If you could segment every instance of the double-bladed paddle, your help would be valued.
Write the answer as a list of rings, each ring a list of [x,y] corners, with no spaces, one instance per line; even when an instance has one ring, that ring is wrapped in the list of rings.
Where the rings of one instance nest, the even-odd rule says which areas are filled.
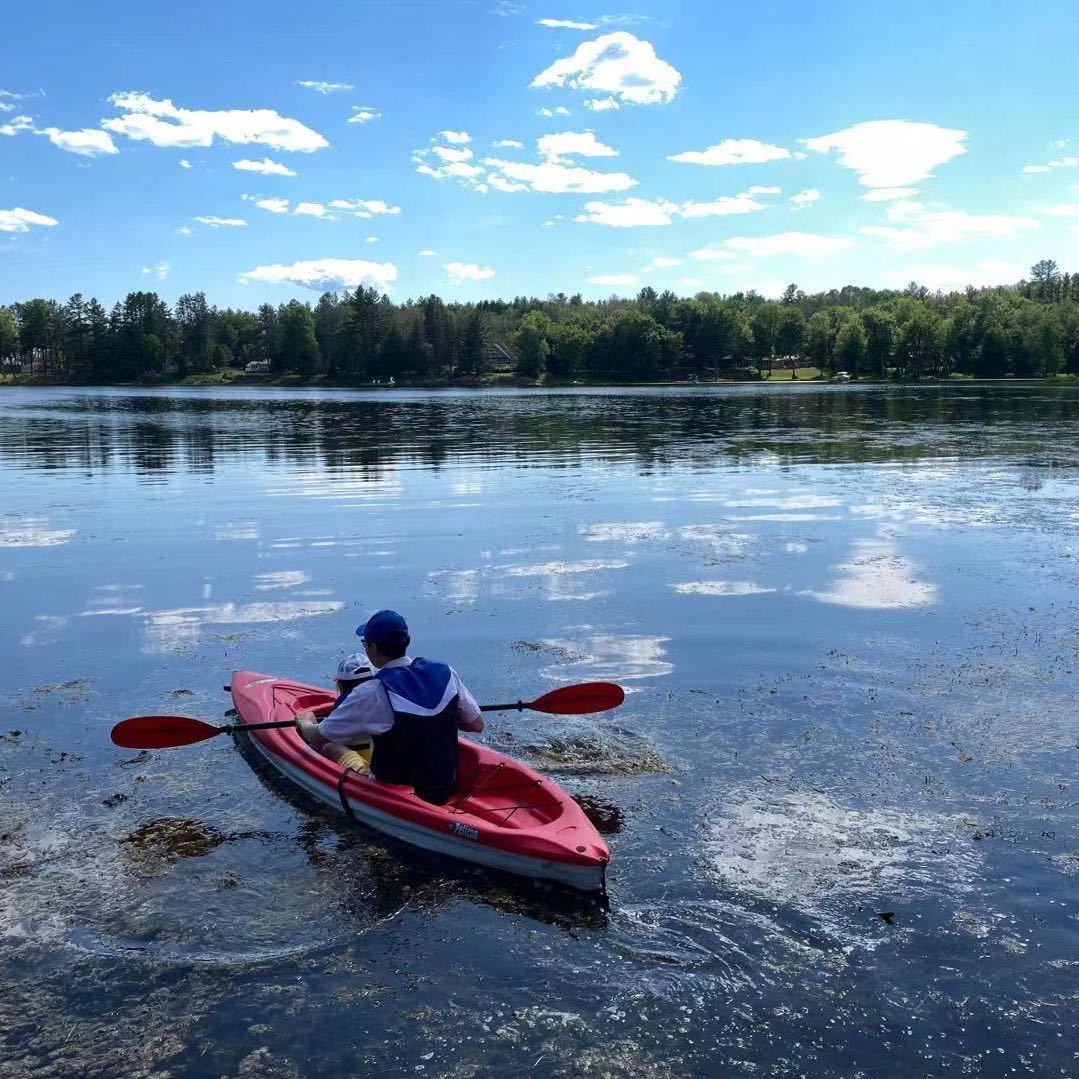
[[[113,743],[123,748],[139,750],[173,748],[197,743],[221,734],[246,732],[295,726],[294,720],[232,725],[215,725],[192,717],[159,715],[131,717],[113,726],[111,733]],[[615,683],[596,682],[564,687],[550,691],[533,701],[481,706],[481,712],[491,712],[526,709],[556,715],[584,715],[608,710],[623,704],[625,691]]]

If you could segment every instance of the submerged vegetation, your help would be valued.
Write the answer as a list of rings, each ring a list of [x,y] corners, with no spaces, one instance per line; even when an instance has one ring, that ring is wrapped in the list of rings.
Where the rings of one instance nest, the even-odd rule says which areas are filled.
[[[644,287],[636,298],[586,302],[579,294],[450,304],[433,295],[398,304],[371,288],[322,295],[313,306],[294,300],[276,307],[266,303],[253,312],[212,307],[202,292],[182,295],[172,309],[154,292],[131,292],[110,311],[77,293],[65,303],[40,298],[0,307],[0,374],[28,381],[102,383],[236,376],[251,364],[263,375],[304,379],[324,376],[346,382],[480,380],[497,372],[527,379],[617,381],[767,377],[771,371],[813,368],[828,376],[842,370],[856,377],[1063,377],[1079,375],[1079,275],[1061,274],[1056,264],[1046,259],[1032,267],[1030,279],[1011,286],[933,293],[913,282],[904,290],[878,290],[852,286],[808,295],[793,284],[774,302],[751,291],[727,296],[702,291],[690,299]]]

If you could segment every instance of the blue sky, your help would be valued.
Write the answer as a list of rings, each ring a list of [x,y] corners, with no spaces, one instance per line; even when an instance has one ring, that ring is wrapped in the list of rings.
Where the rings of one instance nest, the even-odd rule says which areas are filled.
[[[520,0],[316,3],[23,4],[5,13],[7,47],[0,75],[0,302],[83,291],[109,305],[131,289],[153,288],[169,299],[202,288],[216,304],[251,307],[366,281],[401,299],[431,292],[459,299],[579,291],[590,297],[633,293],[644,283],[686,294],[756,288],[771,295],[793,280],[808,291],[851,283],[891,287],[915,278],[934,288],[1012,281],[1042,256],[1079,270],[1079,7],[952,0],[909,4],[680,2],[602,6]]]

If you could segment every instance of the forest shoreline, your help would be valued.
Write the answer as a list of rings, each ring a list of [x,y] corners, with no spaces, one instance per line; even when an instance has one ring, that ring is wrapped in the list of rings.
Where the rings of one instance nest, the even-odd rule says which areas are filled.
[[[112,389],[135,389],[140,390],[188,388],[223,389],[343,389],[368,391],[423,390],[562,389],[593,389],[713,386],[806,386],[848,385],[865,386],[998,385],[1079,387],[1079,378],[1070,375],[988,378],[965,377],[906,379],[866,377],[838,383],[826,376],[792,378],[783,376],[761,379],[720,378],[703,380],[661,380],[639,381],[583,380],[568,381],[554,380],[539,382],[518,378],[414,380],[399,380],[392,385],[364,380],[350,380],[321,375],[304,378],[294,375],[241,375],[237,377],[221,378],[211,375],[192,375],[187,377],[124,382],[70,381],[0,377],[0,389],[31,388]]]

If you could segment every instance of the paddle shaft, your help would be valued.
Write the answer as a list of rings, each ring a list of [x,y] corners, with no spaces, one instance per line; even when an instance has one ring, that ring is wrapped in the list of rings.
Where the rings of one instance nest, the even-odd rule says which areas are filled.
[[[217,734],[238,733],[252,731],[294,727],[297,725],[296,720],[287,720],[285,721],[277,721],[248,724],[243,724],[224,726],[218,727]]]
[[[519,701],[515,703],[481,705],[480,712],[493,712],[515,710],[522,711],[530,706],[528,702]]]

